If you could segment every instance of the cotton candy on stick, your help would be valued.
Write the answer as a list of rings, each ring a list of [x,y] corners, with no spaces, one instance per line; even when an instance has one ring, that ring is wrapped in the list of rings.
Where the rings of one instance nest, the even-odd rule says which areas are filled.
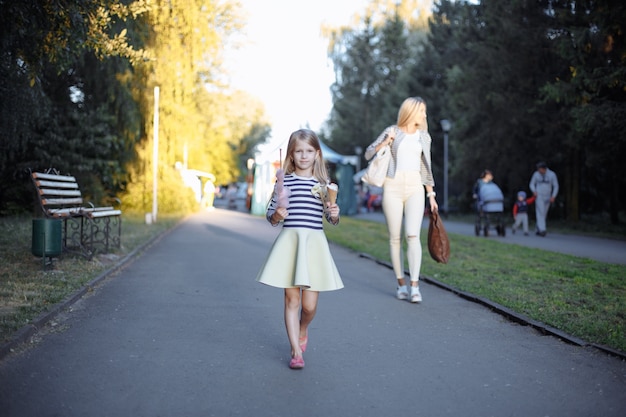
[[[278,169],[276,175],[276,184],[275,188],[276,192],[276,199],[277,207],[287,208],[289,200],[289,189],[284,186],[284,169]]]
[[[290,193],[289,195],[290,190],[284,187],[284,170],[281,168],[279,168],[276,173],[275,195],[277,207],[288,208],[289,199]],[[279,151],[279,160],[282,160],[282,148]]]

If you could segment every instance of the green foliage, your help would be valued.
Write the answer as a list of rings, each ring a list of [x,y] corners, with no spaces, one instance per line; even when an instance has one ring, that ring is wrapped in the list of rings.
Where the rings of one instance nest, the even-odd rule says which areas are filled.
[[[173,168],[165,167],[160,167],[157,178],[157,207],[158,217],[161,213],[169,215],[184,215],[195,212],[200,208],[193,189],[184,183],[181,172]],[[124,212],[139,215],[153,212],[153,182],[151,174],[141,177],[146,179],[145,182],[133,181],[128,184],[128,188],[122,199]]]
[[[352,154],[356,146],[367,147],[387,125],[394,123],[397,116],[397,103],[405,98],[403,85],[400,75],[409,58],[409,49],[405,23],[396,14],[380,26],[374,25],[371,17],[365,17],[360,29],[345,29],[333,45],[331,56],[334,62],[337,78],[331,89],[333,98],[333,108],[327,134],[335,149],[342,153]]]
[[[454,51],[446,51],[440,62],[443,68],[450,68],[445,79],[446,100],[443,104],[454,123],[450,136],[453,143],[453,170],[451,178],[459,186],[454,193],[463,195],[458,202],[462,207],[469,207],[471,200],[471,185],[483,169],[488,168],[494,172],[496,181],[507,195],[513,195],[519,190],[526,190],[535,162],[546,159],[563,176],[564,171],[558,169],[564,158],[556,134],[556,125],[560,125],[559,109],[548,104],[539,105],[537,98],[538,91],[551,77],[559,63],[550,51],[547,38],[543,34],[550,23],[542,9],[524,1],[499,2],[487,1],[475,6],[456,4],[446,4],[445,15],[439,15],[439,24],[434,24],[431,40],[439,52],[449,45],[462,50],[463,59],[459,60]]]
[[[561,189],[553,214],[577,223],[585,214],[607,211],[611,222],[617,224],[626,202],[620,190],[625,187],[626,169],[619,158],[625,153],[626,71],[625,34],[626,6],[609,1],[549,1],[529,2],[524,0],[467,2],[442,0],[435,2],[427,33],[422,26],[412,26],[405,14],[387,14],[383,20],[374,20],[370,13],[355,27],[334,31],[329,55],[335,65],[337,80],[333,88],[333,109],[326,134],[337,150],[344,152],[371,142],[382,125],[393,123],[398,105],[405,96],[419,95],[427,100],[433,147],[433,165],[437,187],[442,183],[443,151],[439,141],[443,136],[439,122],[445,118],[453,122],[449,137],[449,189],[451,208],[462,211],[471,210],[471,188],[482,169],[491,168],[508,201],[512,202],[518,190],[528,190],[528,182],[537,162],[543,160],[559,175]],[[386,59],[398,58],[394,67],[398,72],[376,71],[385,67]],[[405,31],[394,30],[398,17],[405,22]],[[383,2],[373,0],[367,10],[375,10]],[[397,10],[406,10],[406,1],[398,3]],[[407,55],[396,55],[396,51],[408,51]]]
[[[329,51],[337,76],[332,91],[334,107],[322,137],[343,154],[368,145],[385,125],[395,122],[398,105],[407,96],[421,95],[428,103],[435,181],[441,185],[443,161],[439,121],[444,118],[454,122],[450,137],[450,207],[469,211],[471,185],[481,170],[489,167],[510,202],[517,191],[525,188],[537,160],[546,160],[559,176],[562,190],[552,213],[575,222],[592,212],[609,212],[608,220],[616,225],[625,206],[626,167],[620,159],[626,150],[626,91],[625,38],[626,6],[613,1],[527,1],[523,0],[467,2],[443,0],[435,2],[431,16],[427,0],[372,0],[355,26],[329,31]],[[247,159],[271,134],[262,105],[242,92],[231,92],[223,82],[222,53],[242,24],[237,3],[177,0],[133,1],[90,0],[84,1],[3,1],[0,28],[0,213],[28,210],[33,206],[26,169],[55,167],[76,174],[94,199],[118,196],[135,201],[143,197],[128,195],[130,189],[140,189],[149,181],[153,134],[154,86],[161,88],[160,165],[172,167],[179,161],[191,168],[213,173],[220,184],[240,179]]]
[[[28,171],[53,167],[83,179],[81,185],[98,200],[115,194],[122,189],[127,179],[123,167],[134,155],[134,145],[138,139],[141,118],[136,104],[128,92],[128,84],[117,75],[129,71],[130,66],[127,60],[119,58],[102,61],[95,58],[93,52],[96,40],[100,39],[99,48],[113,54],[129,56],[116,47],[109,47],[104,33],[120,21],[113,16],[124,16],[126,6],[104,1],[73,2],[61,1],[44,1],[40,2],[11,2],[3,7],[0,34],[3,46],[0,56],[0,66],[7,76],[0,78],[0,147],[7,150],[0,154],[0,212],[32,209],[31,185],[27,178]],[[107,19],[97,19],[103,14],[109,15]],[[109,11],[106,5],[113,5],[114,10]]]
[[[189,189],[180,185],[180,176],[172,167],[183,162],[190,168],[214,173],[219,182],[232,182],[241,177],[242,162],[253,156],[255,146],[265,141],[271,132],[261,104],[244,93],[232,93],[221,83],[224,78],[221,54],[229,38],[241,25],[237,2],[208,3],[202,0],[130,1],[91,0],[82,2],[44,0],[40,2],[2,2],[0,19],[0,122],[0,214],[31,210],[33,203],[28,170],[54,168],[77,177],[86,198],[97,202],[120,196],[131,210],[145,211],[145,187],[151,183],[151,172],[145,168],[151,165],[153,129],[153,91],[155,85],[161,87],[160,161],[162,174],[159,198],[163,212],[187,212],[195,209]]]
[[[184,215],[196,212],[199,208],[199,202],[196,201],[194,191],[189,187],[183,184],[177,172],[170,172],[169,175],[161,179],[158,184],[158,207],[159,213],[165,213],[169,215]]]
[[[146,48],[149,54],[158,58],[138,68],[143,75],[137,96],[144,113],[144,142],[136,148],[138,158],[127,166],[132,178],[123,195],[124,200],[132,201],[132,207],[143,207],[144,197],[133,195],[151,182],[151,170],[146,168],[153,164],[155,86],[159,88],[158,113],[159,117],[158,148],[159,167],[173,167],[177,165],[214,174],[218,183],[228,183],[239,179],[247,158],[253,155],[254,147],[269,137],[269,125],[264,119],[264,109],[257,101],[240,92],[230,92],[222,84],[223,74],[221,54],[230,37],[241,25],[235,2],[208,3],[200,0],[158,0],[153,2],[151,12],[145,16],[145,24],[151,28]],[[174,204],[181,190],[173,181],[163,202],[172,195]],[[162,210],[179,210],[178,205],[164,202]]]
[[[589,209],[597,210],[608,207],[612,222],[617,223],[619,210],[623,209],[623,198],[618,190],[623,188],[626,170],[621,157],[626,151],[626,95],[626,8],[625,4],[605,0],[594,2],[576,2],[576,12],[572,14],[570,2],[559,1],[553,2],[552,9],[556,28],[551,31],[551,43],[564,63],[560,73],[541,89],[542,96],[548,101],[565,105],[565,111],[571,123],[566,144],[580,160],[573,161],[581,165],[581,176],[589,178],[590,184],[582,190],[581,197],[593,204]]]

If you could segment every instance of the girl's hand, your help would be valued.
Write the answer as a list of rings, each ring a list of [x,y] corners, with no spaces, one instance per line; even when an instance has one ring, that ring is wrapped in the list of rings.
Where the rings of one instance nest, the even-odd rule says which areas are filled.
[[[276,212],[280,218],[281,221],[285,219],[285,218],[289,216],[287,208],[281,207],[280,207],[276,209]]]
[[[278,207],[272,216],[272,224],[277,224],[283,220],[287,217],[288,217],[288,212],[286,208],[282,207]]]
[[[328,202],[327,201],[326,206],[327,209],[330,214],[330,218],[334,221],[336,222],[339,218],[340,212],[339,206],[335,203],[336,204],[330,204],[332,203]]]

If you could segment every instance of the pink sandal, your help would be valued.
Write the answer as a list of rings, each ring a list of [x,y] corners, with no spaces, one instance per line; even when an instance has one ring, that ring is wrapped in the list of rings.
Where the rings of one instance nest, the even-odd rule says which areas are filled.
[[[301,349],[303,353],[306,351],[308,340],[308,329],[304,338],[299,338],[299,344]]]
[[[289,363],[289,367],[292,369],[300,369],[304,368],[305,364],[304,359],[301,357],[295,357],[291,359]]]

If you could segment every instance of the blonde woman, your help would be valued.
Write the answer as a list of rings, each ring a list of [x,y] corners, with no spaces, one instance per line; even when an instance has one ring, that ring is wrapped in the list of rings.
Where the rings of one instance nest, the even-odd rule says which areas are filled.
[[[389,232],[390,254],[394,272],[397,279],[396,297],[402,300],[408,299],[415,304],[423,301],[419,286],[419,277],[422,259],[422,251],[420,236],[426,198],[431,211],[436,212],[438,208],[431,165],[431,138],[428,132],[426,108],[426,102],[421,97],[411,97],[404,100],[398,112],[397,124],[386,127],[375,141],[366,148],[365,158],[369,160],[384,146],[390,145],[392,157],[383,188],[383,197],[382,206]],[[405,279],[402,258],[402,225],[403,219],[407,246],[407,256],[410,275],[410,294]]]

